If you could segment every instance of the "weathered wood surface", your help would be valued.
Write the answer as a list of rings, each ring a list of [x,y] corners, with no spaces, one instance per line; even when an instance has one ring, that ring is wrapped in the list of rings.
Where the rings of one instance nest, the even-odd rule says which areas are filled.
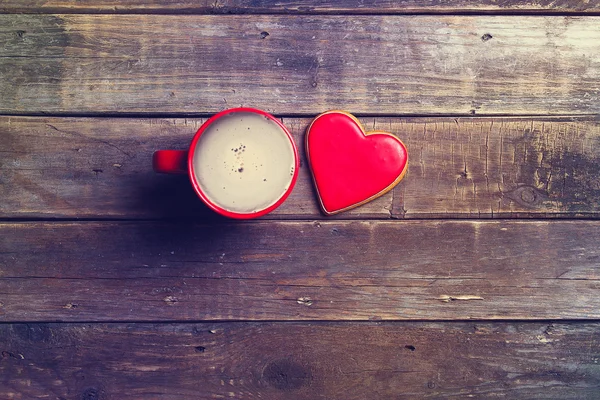
[[[390,131],[402,139],[409,148],[409,173],[397,188],[380,199],[356,209],[339,215],[340,219],[390,218],[477,217],[598,217],[600,209],[600,124],[592,118],[378,118],[361,118],[366,129]],[[0,218],[155,218],[193,216],[208,219],[213,215],[194,194],[187,178],[158,175],[151,170],[152,151],[163,148],[185,149],[204,119],[57,118],[45,117],[0,117]],[[299,180],[291,196],[281,207],[265,218],[322,218],[304,155],[304,135],[310,118],[284,118],[283,122],[290,128],[302,156]]]
[[[48,398],[93,400],[142,398],[387,399],[437,398],[596,399],[600,390],[600,221],[443,221],[424,218],[597,218],[600,204],[600,123],[600,29],[600,1],[343,0],[336,2],[225,0],[200,2],[187,0],[24,0],[0,0],[0,37],[0,115],[0,159],[0,323],[0,399]],[[333,220],[322,222],[304,157],[297,188],[285,204],[266,219],[301,219],[305,221],[224,222],[202,207],[185,178],[155,175],[149,157],[158,148],[184,148],[206,115],[238,105],[259,107],[283,117],[300,145],[311,116],[338,107],[360,115],[367,128],[395,132],[410,148],[410,168],[406,179],[390,194]],[[20,219],[157,219],[175,217],[177,221],[16,222]],[[497,114],[499,118],[466,118],[473,115]],[[226,13],[254,15],[169,15]],[[394,218],[419,221],[363,221]],[[518,14],[491,17],[473,13]]]
[[[600,12],[600,0],[536,0],[481,0],[477,1],[467,0],[332,0],[325,1],[303,0],[290,1],[262,0],[227,0],[205,1],[179,0],[129,0],[125,2],[117,0],[51,0],[47,1],[31,0],[1,0],[0,5],[0,12],[51,13],[195,13],[218,14],[273,13],[341,13],[364,14],[374,13],[399,14],[411,13],[490,12],[568,13],[572,12],[583,13],[593,13]]]
[[[479,323],[378,323],[356,324],[322,323],[298,324],[292,323],[158,324],[62,324],[0,325],[0,396],[4,399],[25,399],[36,398],[121,400],[126,398],[197,399],[233,398],[238,399],[423,399],[507,398],[514,399],[596,399],[600,388],[600,324]]]
[[[402,114],[595,114],[600,112],[600,17],[450,16],[290,16],[275,15],[233,16],[106,15],[10,15],[0,15],[0,113],[19,114],[44,113],[209,113],[240,105],[253,106],[279,114],[314,115],[334,107],[359,114],[397,115]]]
[[[208,320],[317,320],[585,319],[600,318],[600,247],[600,223],[589,221],[521,222],[517,221],[463,222],[446,221],[346,222],[261,222],[200,225],[196,224],[140,222],[0,223],[0,321],[119,321]]]

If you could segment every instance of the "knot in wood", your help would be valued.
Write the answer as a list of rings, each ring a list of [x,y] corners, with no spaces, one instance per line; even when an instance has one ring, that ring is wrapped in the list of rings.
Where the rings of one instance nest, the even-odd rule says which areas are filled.
[[[528,203],[532,203],[535,202],[537,196],[535,192],[532,188],[524,188],[521,192],[521,198],[524,202]]]
[[[313,300],[309,297],[301,297],[297,299],[297,303],[303,305],[307,306],[311,306],[313,304]]]
[[[83,393],[81,397],[81,400],[99,400],[100,398],[100,393],[98,389],[94,388],[87,388]]]
[[[534,187],[528,185],[524,185],[518,187],[513,190],[501,193],[503,196],[511,200],[524,207],[531,208],[537,208],[541,206],[548,196]]]
[[[311,379],[310,369],[306,368],[300,364],[290,360],[283,359],[274,361],[268,364],[263,371],[262,376],[265,381],[271,386],[277,389],[285,391],[296,390],[309,384]]]

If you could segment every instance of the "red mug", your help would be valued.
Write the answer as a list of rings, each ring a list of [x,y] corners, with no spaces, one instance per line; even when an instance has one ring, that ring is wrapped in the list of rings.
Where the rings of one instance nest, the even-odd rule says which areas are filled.
[[[189,150],[157,150],[153,156],[153,167],[156,172],[171,174],[187,174],[197,195],[209,208],[226,217],[241,219],[248,219],[262,216],[272,211],[282,204],[291,192],[297,179],[299,164],[298,150],[290,133],[278,119],[263,111],[250,108],[235,108],[223,111],[213,116],[202,125],[193,138]]]

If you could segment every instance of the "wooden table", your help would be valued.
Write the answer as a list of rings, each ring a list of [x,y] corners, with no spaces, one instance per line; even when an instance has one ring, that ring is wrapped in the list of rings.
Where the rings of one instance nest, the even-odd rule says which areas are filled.
[[[0,375],[0,399],[423,399],[599,399],[600,393],[600,122],[600,1],[494,0],[311,1],[185,0],[1,0],[0,5]],[[296,188],[284,206],[260,220],[243,222],[218,219],[196,198],[186,177],[157,176],[151,169],[151,154],[159,148],[185,148],[202,122],[214,112],[241,105],[261,108],[283,119],[300,145],[311,118],[331,108],[355,113],[367,128],[391,131],[409,146],[409,174],[392,192],[357,209],[328,218],[320,213],[304,155]]]

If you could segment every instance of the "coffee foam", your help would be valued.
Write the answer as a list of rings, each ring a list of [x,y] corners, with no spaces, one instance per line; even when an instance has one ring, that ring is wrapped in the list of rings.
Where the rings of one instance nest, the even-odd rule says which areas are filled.
[[[265,209],[276,203],[284,194],[292,183],[295,165],[294,150],[286,133],[276,122],[260,114],[244,111],[238,111],[223,116],[212,122],[203,132],[196,145],[193,162],[194,173],[198,184],[208,200],[223,209],[238,213],[254,213]]]

